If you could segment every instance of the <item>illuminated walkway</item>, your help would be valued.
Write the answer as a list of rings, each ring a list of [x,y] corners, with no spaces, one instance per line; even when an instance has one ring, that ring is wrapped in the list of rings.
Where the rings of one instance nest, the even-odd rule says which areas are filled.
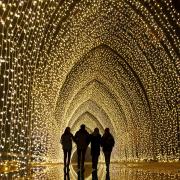
[[[111,164],[110,180],[162,180],[160,179],[167,180],[179,180],[180,178],[180,165],[174,164],[169,165],[164,163],[160,165],[156,163],[144,164],[146,163],[140,164],[131,164],[127,165],[123,164],[118,164],[114,163],[116,164]],[[26,171],[17,172],[6,174],[0,174],[1,179],[2,178],[6,178],[4,177],[11,179],[18,180],[22,178],[36,180],[64,180],[63,169],[63,165],[57,165],[49,166],[51,165],[44,167],[35,167]],[[106,175],[105,166],[104,164],[100,164],[98,168],[98,174],[99,180],[104,180],[106,179]],[[86,168],[85,173],[85,179],[90,180],[92,180],[91,169],[91,165],[86,163],[85,168]],[[70,168],[70,178],[71,180],[75,180],[77,179],[76,168],[74,170],[72,166]]]

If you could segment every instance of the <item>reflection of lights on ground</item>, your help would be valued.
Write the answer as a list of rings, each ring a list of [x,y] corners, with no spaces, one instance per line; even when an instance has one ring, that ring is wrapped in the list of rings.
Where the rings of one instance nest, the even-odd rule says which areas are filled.
[[[20,167],[20,163],[17,161],[4,161],[3,163],[3,160],[0,164],[0,173],[5,173],[3,172],[7,173],[12,172],[19,171]]]
[[[1,49],[0,54],[0,71],[1,75],[0,82],[0,152],[5,152],[4,159],[12,158],[24,162],[28,159],[37,162],[58,162],[62,160],[63,153],[59,152],[59,137],[63,132],[65,126],[69,124],[74,133],[79,127],[80,122],[84,122],[91,131],[97,126],[100,130],[109,127],[116,138],[116,142],[113,158],[118,160],[133,161],[137,159],[166,161],[179,159],[179,131],[178,112],[179,76],[178,72],[179,62],[179,37],[178,31],[180,15],[176,4],[177,0],[150,0],[110,0],[106,1],[100,0],[78,0],[65,1],[53,0],[33,0],[25,1],[21,0],[5,1],[0,0],[1,13],[0,28]]]
[[[180,177],[180,173],[179,171],[180,167],[180,163],[122,163],[124,164],[116,163],[112,163],[110,167],[110,176],[111,180],[123,179],[124,180],[135,180],[144,179],[153,180],[157,179],[157,180],[161,179],[170,180],[178,180]],[[50,165],[40,167],[40,166],[36,167],[32,167],[26,171],[6,173],[0,173],[0,177],[10,179],[15,178],[13,179],[20,178],[26,178],[42,180],[45,179],[62,180],[64,179],[63,168],[63,164],[56,165],[52,165],[48,164]],[[104,163],[100,163],[98,167],[98,177],[101,177],[101,179],[105,179],[106,173],[105,168],[106,170],[105,165]],[[92,178],[91,173],[92,171],[90,162],[85,165],[85,179],[88,180]],[[76,170],[76,166],[74,163],[70,168],[70,178],[73,180],[77,178]]]

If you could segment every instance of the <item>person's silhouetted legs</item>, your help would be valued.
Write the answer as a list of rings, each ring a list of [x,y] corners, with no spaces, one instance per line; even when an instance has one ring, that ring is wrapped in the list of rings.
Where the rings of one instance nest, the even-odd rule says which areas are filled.
[[[92,158],[92,168],[95,170],[97,170],[98,159],[99,155],[93,155]]]
[[[85,159],[86,149],[83,149],[82,152],[82,158],[81,165],[81,169],[84,173],[84,165]]]
[[[65,150],[63,150],[64,154],[64,172],[66,175],[66,170],[67,164],[66,166],[67,158],[67,151]]]
[[[78,160],[78,170],[84,171],[84,163],[85,159],[86,149],[79,149],[77,150]]]
[[[71,150],[67,152],[67,159],[68,157],[67,162],[67,171],[68,173],[70,169],[69,168],[71,156]]]
[[[81,149],[77,149],[78,162],[78,172],[80,170],[81,166]]]
[[[69,172],[70,169],[69,169],[71,154],[71,150],[68,151],[64,150],[64,171],[65,175],[68,171]]]
[[[107,152],[109,151],[105,152],[104,153],[106,166],[106,170],[108,174],[109,172],[110,160],[111,152]]]

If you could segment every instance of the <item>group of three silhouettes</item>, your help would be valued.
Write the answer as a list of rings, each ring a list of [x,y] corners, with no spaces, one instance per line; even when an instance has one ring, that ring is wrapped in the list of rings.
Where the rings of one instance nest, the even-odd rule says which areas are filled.
[[[64,154],[64,174],[69,173],[69,168],[71,156],[72,146],[72,141],[74,141],[77,147],[78,168],[78,173],[82,172],[83,173],[85,169],[84,168],[84,164],[86,151],[89,144],[91,144],[92,167],[92,171],[96,171],[97,172],[98,159],[100,154],[100,147],[102,147],[102,149],[105,159],[107,175],[109,173],[109,169],[111,153],[115,143],[114,138],[110,132],[109,128],[106,128],[102,137],[101,136],[98,128],[95,128],[93,133],[90,134],[88,133],[84,124],[80,125],[80,129],[76,132],[74,136],[73,135],[70,130],[70,127],[67,127],[61,137],[61,142]]]

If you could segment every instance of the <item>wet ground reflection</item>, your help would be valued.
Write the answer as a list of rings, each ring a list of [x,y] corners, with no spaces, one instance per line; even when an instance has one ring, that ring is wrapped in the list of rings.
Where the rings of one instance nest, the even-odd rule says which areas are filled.
[[[159,168],[159,166],[154,165],[149,168],[150,167],[144,165],[140,167],[134,166],[130,166],[119,164],[111,164],[110,173],[110,179],[113,180],[180,180],[180,165],[172,168],[163,167]],[[63,165],[52,165],[54,166],[38,167],[30,168],[23,171],[3,174],[5,173],[0,173],[0,179],[24,180],[28,179],[37,180],[64,180]],[[100,164],[98,168],[98,171],[97,176],[99,180],[106,180],[106,175],[105,166],[104,164]],[[75,164],[70,167],[69,179],[74,180],[78,179],[77,173],[76,172],[77,168]],[[92,178],[91,169],[91,164],[86,164],[85,168],[84,179],[89,180],[93,179]]]

